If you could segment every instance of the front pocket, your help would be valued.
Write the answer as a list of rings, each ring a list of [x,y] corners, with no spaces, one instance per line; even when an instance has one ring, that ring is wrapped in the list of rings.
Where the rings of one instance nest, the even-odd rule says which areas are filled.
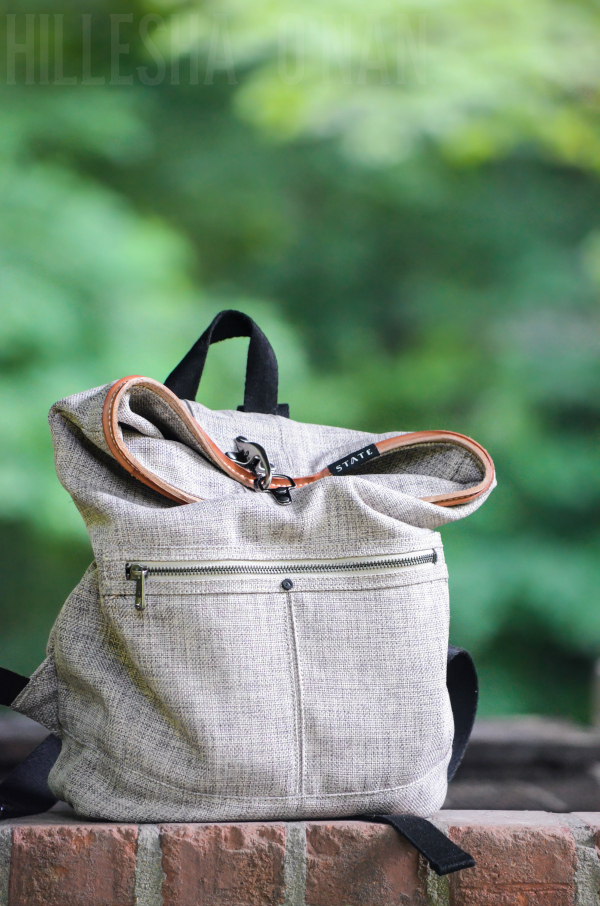
[[[285,797],[297,793],[297,721],[295,704],[296,684],[291,655],[285,595],[246,594],[241,587],[237,592],[206,593],[189,595],[148,592],[145,612],[137,612],[130,597],[106,597],[102,605],[122,641],[122,657],[126,659],[129,677],[146,701],[140,710],[129,715],[128,764],[170,785],[204,794],[231,797]]]
[[[446,757],[452,742],[453,722],[446,686],[447,623],[447,581],[443,579],[392,588],[370,588],[338,590],[323,594],[308,591],[290,592],[297,652],[302,722],[303,794],[310,796],[349,793],[356,794],[401,787],[425,776]]]
[[[102,606],[121,641],[129,675],[153,712],[151,734],[147,733],[148,717],[132,714],[128,745],[131,763],[140,766],[153,777],[195,791],[228,797],[280,798],[366,792],[411,783],[449,741],[445,717],[445,686],[438,662],[447,642],[446,570],[435,549],[377,557],[295,561],[145,561],[124,565],[122,587],[130,594],[104,594]],[[419,632],[428,636],[416,645]],[[422,675],[425,662],[429,678]]]

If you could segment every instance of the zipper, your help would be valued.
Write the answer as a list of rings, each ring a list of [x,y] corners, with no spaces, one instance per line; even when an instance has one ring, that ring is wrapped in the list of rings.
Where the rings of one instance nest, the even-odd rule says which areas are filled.
[[[285,561],[246,561],[212,562],[208,561],[188,562],[184,566],[176,562],[166,561],[149,565],[134,563],[126,563],[126,579],[136,582],[135,599],[135,606],[138,611],[143,611],[146,606],[145,594],[147,577],[177,577],[249,575],[329,574],[387,570],[413,567],[437,562],[437,551],[432,549],[399,555],[365,558],[350,558],[333,560]]]

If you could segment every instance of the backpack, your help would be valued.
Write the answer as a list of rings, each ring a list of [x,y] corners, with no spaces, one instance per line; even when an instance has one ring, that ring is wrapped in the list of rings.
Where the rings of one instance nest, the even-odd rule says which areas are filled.
[[[1,818],[37,813],[64,799],[81,816],[120,822],[210,822],[364,817],[393,823],[442,874],[475,864],[426,819],[443,805],[449,780],[462,758],[475,716],[478,680],[469,654],[448,645],[447,571],[438,527],[474,513],[495,486],[493,463],[483,447],[463,435],[442,431],[376,435],[291,421],[287,406],[277,402],[278,376],[275,354],[259,327],[242,312],[224,311],[214,321],[164,383],[136,375],[60,400],[49,412],[57,473],[85,521],[96,558],[62,608],[51,632],[46,659],[29,680],[4,669],[0,673],[1,702],[47,726],[51,736],[0,785]],[[244,402],[236,411],[212,411],[194,401],[210,344],[235,336],[250,336]]]

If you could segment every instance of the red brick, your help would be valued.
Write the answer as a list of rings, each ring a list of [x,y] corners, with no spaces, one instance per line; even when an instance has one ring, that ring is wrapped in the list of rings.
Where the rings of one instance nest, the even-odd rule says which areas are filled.
[[[449,876],[451,906],[550,906],[573,906],[575,899],[576,848],[571,829],[562,816],[539,812],[449,812],[437,815],[448,828],[450,838],[472,854],[476,862],[476,867]]]
[[[51,824],[35,825],[14,826],[9,893],[9,906],[133,906],[137,832],[137,825],[84,824],[72,825]]]
[[[160,829],[163,854],[163,869],[166,875],[163,887],[164,906],[279,906],[283,903],[284,891],[283,871],[285,852],[285,826],[281,824],[243,824],[165,825]]]
[[[357,821],[317,822],[307,824],[307,877],[306,906],[401,906],[424,906],[426,899],[423,871],[416,851],[389,826]]]

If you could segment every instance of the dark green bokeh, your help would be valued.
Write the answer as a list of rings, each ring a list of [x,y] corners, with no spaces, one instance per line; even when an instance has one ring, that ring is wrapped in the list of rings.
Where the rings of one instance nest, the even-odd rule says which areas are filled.
[[[600,198],[596,72],[583,61],[577,72],[560,57],[566,38],[535,35],[509,4],[520,56],[507,45],[505,65],[515,85],[489,72],[504,36],[477,22],[479,45],[463,55],[470,78],[460,90],[459,67],[433,11],[428,13],[432,63],[425,86],[410,77],[401,86],[354,83],[327,84],[328,128],[318,128],[319,82],[307,61],[307,79],[282,86],[265,10],[262,49],[249,53],[236,12],[229,11],[233,52],[241,56],[233,85],[226,69],[193,86],[184,54],[176,85],[169,67],[160,85],[141,85],[136,67],[154,65],[139,37],[140,6],[122,38],[131,44],[121,71],[133,74],[132,85],[110,85],[110,9],[96,2],[92,40],[94,75],[105,75],[104,86],[38,84],[26,85],[23,61],[18,60],[16,84],[2,87],[0,190],[2,461],[0,496],[2,580],[0,663],[26,672],[38,665],[54,615],[92,556],[77,513],[54,477],[45,413],[55,399],[133,372],[163,379],[218,309],[236,306],[255,317],[272,340],[281,362],[282,398],[290,403],[293,418],[380,431],[444,428],[472,435],[489,449],[497,464],[500,487],[479,514],[443,532],[451,571],[452,641],[470,646],[481,667],[483,713],[541,712],[589,719],[591,667],[600,650],[598,534],[600,525],[600,321],[597,302],[600,273]],[[213,352],[200,397],[209,406],[230,408],[241,402],[243,341]],[[561,23],[590,37],[600,31],[600,15],[594,6],[558,4],[546,4],[549,25],[562,9]],[[65,74],[81,71],[81,16],[64,7]],[[347,112],[367,99],[362,132]],[[556,72],[532,72],[545,54],[555,58]],[[465,100],[478,79],[483,94],[470,107]]]

